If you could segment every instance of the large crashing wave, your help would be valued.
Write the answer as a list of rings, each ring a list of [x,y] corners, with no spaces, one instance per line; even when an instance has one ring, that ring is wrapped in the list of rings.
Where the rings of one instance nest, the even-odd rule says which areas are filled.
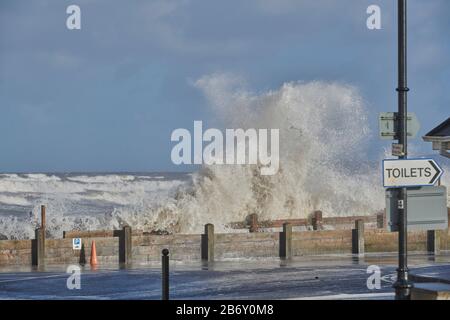
[[[369,128],[363,101],[355,87],[334,83],[315,82],[307,83],[286,83],[278,90],[255,94],[241,88],[241,82],[228,75],[215,75],[202,78],[195,83],[204,93],[222,125],[227,128],[280,128],[280,171],[275,176],[262,176],[257,166],[207,166],[196,178],[191,192],[182,194],[178,200],[176,218],[181,231],[200,231],[203,223],[214,223],[221,231],[229,221],[243,221],[248,214],[257,213],[261,219],[299,218],[306,217],[315,210],[322,210],[327,216],[359,215],[374,214],[384,207],[384,194],[380,183],[379,158],[369,162],[365,150],[369,140]]]
[[[73,213],[67,203],[50,195],[58,188],[51,185],[60,183],[53,178],[46,176],[35,186],[24,181],[23,187],[32,193],[34,188],[48,188],[47,195],[34,201],[34,207],[29,218],[21,223],[14,216],[0,218],[0,232],[10,237],[32,237],[38,216],[39,204],[43,202],[49,206],[48,228],[51,235],[60,237],[63,230],[78,229],[106,229],[117,228],[126,223],[136,229],[155,230],[182,233],[202,232],[204,223],[214,223],[217,231],[225,231],[230,222],[244,220],[249,214],[257,213],[262,220],[306,217],[315,210],[322,210],[325,216],[340,216],[374,214],[384,207],[384,192],[381,185],[379,164],[382,157],[368,160],[366,147],[370,144],[370,132],[363,100],[355,87],[336,83],[314,82],[305,83],[301,82],[287,83],[277,90],[256,93],[246,90],[242,82],[229,75],[211,75],[199,79],[195,84],[205,95],[217,120],[217,126],[224,128],[272,128],[280,130],[280,171],[274,176],[262,176],[257,166],[218,165],[206,166],[192,176],[192,183],[163,182],[153,191],[141,181],[134,181],[133,177],[123,178],[118,182],[113,178],[94,178],[111,180],[100,181],[105,192],[94,192],[89,195],[99,201],[119,202],[113,208],[102,214],[87,213],[79,215]],[[72,179],[66,193],[75,196],[86,183],[94,185],[97,181],[79,181],[80,177]]]

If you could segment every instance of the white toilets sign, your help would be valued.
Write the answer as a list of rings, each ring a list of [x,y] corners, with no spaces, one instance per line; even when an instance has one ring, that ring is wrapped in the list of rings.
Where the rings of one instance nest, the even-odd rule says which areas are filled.
[[[432,159],[407,159],[403,160],[389,159],[385,159],[383,162],[383,184],[385,188],[413,187],[424,186],[433,186],[443,174],[442,168]]]

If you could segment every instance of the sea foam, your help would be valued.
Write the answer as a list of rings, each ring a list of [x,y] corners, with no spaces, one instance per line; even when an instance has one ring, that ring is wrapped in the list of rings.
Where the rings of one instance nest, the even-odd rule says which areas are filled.
[[[308,217],[314,210],[322,210],[325,216],[371,215],[384,208],[384,191],[381,184],[381,161],[385,155],[381,151],[378,158],[368,159],[368,148],[375,137],[371,135],[367,117],[368,112],[363,99],[355,87],[339,83],[315,82],[293,82],[283,84],[279,89],[260,92],[248,90],[243,82],[233,76],[220,74],[203,77],[193,84],[204,93],[219,128],[260,128],[280,130],[280,171],[274,176],[262,176],[257,165],[220,165],[204,166],[194,174],[65,174],[4,174],[0,175],[0,232],[11,238],[31,238],[38,223],[40,204],[47,204],[47,226],[50,236],[61,237],[64,230],[87,230],[120,228],[126,224],[145,231],[157,230],[178,233],[202,233],[204,223],[215,223],[217,232],[230,231],[227,226],[231,222],[244,220],[249,214],[257,213],[261,220]],[[450,183],[448,176],[444,176],[444,185]]]

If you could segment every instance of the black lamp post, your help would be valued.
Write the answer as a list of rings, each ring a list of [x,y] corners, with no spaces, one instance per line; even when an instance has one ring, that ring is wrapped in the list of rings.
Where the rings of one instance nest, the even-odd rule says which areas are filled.
[[[397,134],[399,144],[403,145],[403,155],[398,159],[407,159],[407,93],[409,89],[407,86],[407,0],[398,0],[398,86],[397,90],[398,94]],[[407,253],[407,188],[400,188],[395,190],[397,196],[397,200],[399,231],[398,245],[399,249],[399,259],[397,273],[397,280],[393,286],[395,290],[397,300],[408,300],[410,297],[412,285],[408,278]]]

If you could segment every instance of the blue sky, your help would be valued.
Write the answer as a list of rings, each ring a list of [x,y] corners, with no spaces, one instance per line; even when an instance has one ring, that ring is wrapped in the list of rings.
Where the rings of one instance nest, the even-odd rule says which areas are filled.
[[[277,89],[285,82],[319,80],[344,82],[358,87],[369,108],[370,125],[376,136],[378,112],[396,110],[396,1],[356,0],[249,0],[245,1],[177,0],[67,0],[1,0],[0,9],[0,172],[69,171],[164,171],[181,170],[170,162],[170,133],[178,127],[191,128],[194,120],[207,120],[212,118],[205,98],[192,82],[210,73],[231,73],[243,76],[254,91]],[[450,2],[446,0],[409,0],[409,110],[417,113],[422,124],[421,136],[450,115]],[[72,31],[66,29],[66,7],[71,4],[80,5],[82,12],[82,30]],[[366,28],[366,8],[372,3],[382,8],[382,30],[371,31]],[[371,153],[376,154],[387,144],[373,136],[370,147]],[[430,147],[419,139],[414,142],[419,152],[430,152]]]

